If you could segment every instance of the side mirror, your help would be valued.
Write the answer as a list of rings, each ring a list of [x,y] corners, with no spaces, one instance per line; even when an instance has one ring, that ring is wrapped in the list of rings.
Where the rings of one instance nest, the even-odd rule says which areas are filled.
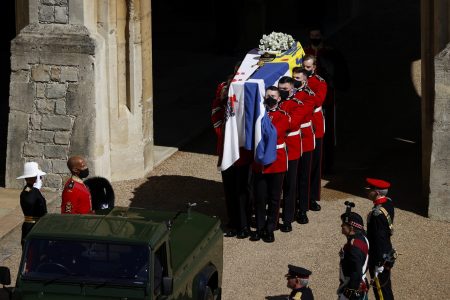
[[[11,279],[10,272],[9,268],[5,267],[0,267],[0,284],[5,285],[10,285],[11,283]]]
[[[162,288],[162,293],[163,295],[168,296],[172,294],[173,292],[173,278],[171,277],[163,277]]]

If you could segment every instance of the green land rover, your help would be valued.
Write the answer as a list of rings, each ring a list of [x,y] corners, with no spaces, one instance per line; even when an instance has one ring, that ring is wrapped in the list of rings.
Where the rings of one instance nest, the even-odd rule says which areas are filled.
[[[184,212],[164,212],[133,208],[116,207],[106,215],[69,215],[49,214],[42,218],[34,227],[27,237],[12,298],[25,300],[38,299],[128,299],[220,299],[223,262],[223,240],[219,219],[188,210]]]

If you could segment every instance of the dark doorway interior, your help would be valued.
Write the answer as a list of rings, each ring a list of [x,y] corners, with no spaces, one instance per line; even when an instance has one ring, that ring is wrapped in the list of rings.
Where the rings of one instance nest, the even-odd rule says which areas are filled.
[[[10,41],[16,36],[15,17],[15,1],[6,1],[3,5],[3,7],[0,11],[0,17],[3,21],[3,31],[0,37],[0,116],[0,186],[5,186],[5,171],[6,159],[7,137],[8,124],[9,102],[10,67]]]
[[[336,1],[330,0],[312,1],[266,1],[244,0],[197,2],[176,0],[170,3],[152,1],[154,80],[154,120],[155,144],[179,147],[206,130],[211,130],[210,119],[210,107],[216,86],[231,72],[235,63],[244,57],[247,51],[257,46],[262,34],[279,31],[291,34],[305,46],[307,42],[307,27],[318,25],[322,27],[328,44],[342,52],[348,65],[351,79],[351,89],[338,93],[336,162],[334,174],[328,176],[328,187],[363,197],[364,178],[368,176],[380,177],[393,182],[392,195],[398,207],[425,214],[427,205],[421,201],[420,180],[421,174],[420,99],[413,85],[411,74],[412,63],[420,59],[420,0],[401,0],[393,2],[389,0],[369,1]],[[214,145],[215,137],[209,132],[201,135],[198,143],[187,145],[187,151],[210,153],[215,148],[205,144],[204,138]]]

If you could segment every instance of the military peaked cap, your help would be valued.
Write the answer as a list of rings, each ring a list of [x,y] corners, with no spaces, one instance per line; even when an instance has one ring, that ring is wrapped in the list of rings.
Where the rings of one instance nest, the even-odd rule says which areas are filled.
[[[288,267],[288,273],[284,276],[287,277],[306,278],[308,278],[312,273],[312,272],[304,268],[296,266],[289,264]]]

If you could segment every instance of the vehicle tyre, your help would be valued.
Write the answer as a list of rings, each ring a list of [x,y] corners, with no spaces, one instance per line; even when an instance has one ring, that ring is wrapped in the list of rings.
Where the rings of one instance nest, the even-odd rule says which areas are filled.
[[[208,286],[207,285],[203,294],[202,300],[215,300],[213,290]]]

